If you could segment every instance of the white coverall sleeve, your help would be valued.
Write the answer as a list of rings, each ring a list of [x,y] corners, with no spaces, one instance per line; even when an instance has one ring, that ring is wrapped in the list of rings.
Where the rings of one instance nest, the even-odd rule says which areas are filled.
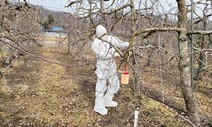
[[[98,59],[109,59],[113,58],[113,55],[115,51],[114,48],[106,49],[101,49],[100,45],[94,41],[92,44],[92,47],[91,47]]]
[[[112,36],[112,38],[111,42],[117,47],[121,49],[127,49],[129,46],[129,42],[124,42],[117,37],[116,36]]]

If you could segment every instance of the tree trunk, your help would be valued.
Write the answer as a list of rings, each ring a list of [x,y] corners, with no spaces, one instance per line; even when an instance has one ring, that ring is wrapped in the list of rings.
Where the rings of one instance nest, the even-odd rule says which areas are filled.
[[[137,58],[135,52],[135,50],[133,50],[133,54],[132,55],[133,59],[132,63],[134,67],[133,69],[134,85],[134,91],[135,97],[140,96],[141,92],[140,93],[141,89],[140,91],[141,86],[140,88],[139,77],[138,73]],[[130,4],[132,5],[131,8],[131,34],[130,43],[130,47],[133,47],[131,46],[136,44],[135,39],[136,41],[134,34],[135,34],[136,24],[135,20],[135,16],[136,12],[135,14],[134,0],[130,0]]]
[[[198,62],[198,67],[196,75],[196,80],[200,80],[201,78],[202,73],[204,73],[205,69],[204,71],[204,66],[203,62],[205,61],[203,52],[201,52],[199,53]],[[200,35],[202,39],[200,43],[200,47],[199,48],[203,49],[204,48],[205,38],[204,40],[205,36],[204,35]]]
[[[104,11],[105,13],[104,5],[104,0],[100,0],[100,11],[103,12],[101,16],[102,20],[105,24],[107,24],[105,16],[105,15]]]
[[[69,29],[67,33],[68,35],[67,34],[68,40],[68,48],[67,53],[70,54],[70,50],[71,40],[70,32]]]
[[[206,61],[205,60],[204,53],[202,52],[199,53],[198,63],[198,67],[196,77],[197,80],[200,80],[202,73],[205,73],[206,70],[204,68],[205,65],[202,63]],[[205,35],[199,35],[201,39],[200,41],[200,45],[198,45],[201,50],[204,48],[205,48],[206,42]],[[209,20],[208,19],[204,11],[203,12],[203,22],[204,20],[203,25],[203,29],[204,31],[207,30],[207,23],[205,21]]]
[[[178,42],[180,57],[179,63],[180,75],[180,81],[182,92],[186,106],[187,112],[188,110],[188,115],[190,120],[194,125],[199,126],[200,124],[200,120],[199,115],[197,109],[197,104],[196,99],[192,91],[191,86],[191,71],[189,61],[190,63],[190,58],[188,54],[187,28],[188,26],[186,2],[185,0],[177,0],[179,12],[178,11],[179,28],[183,28],[183,30],[179,33]]]

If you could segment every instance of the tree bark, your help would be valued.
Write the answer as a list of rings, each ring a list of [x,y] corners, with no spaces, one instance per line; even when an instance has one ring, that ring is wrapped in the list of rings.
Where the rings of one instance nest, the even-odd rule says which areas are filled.
[[[133,59],[132,63],[134,68],[133,69],[134,85],[134,93],[135,97],[137,97],[141,95],[140,85],[139,80],[138,68],[137,61],[137,57],[135,53],[135,50],[133,49],[132,57]],[[135,16],[136,15],[135,11],[134,0],[130,0],[131,10],[131,34],[130,43],[130,47],[133,47],[131,46],[136,44],[135,39],[136,41],[135,36],[135,31],[136,27]]]
[[[69,29],[67,33],[68,41],[68,48],[67,53],[70,54],[71,39],[70,33]]]
[[[188,113],[189,118],[192,123],[197,126],[200,126],[200,120],[199,115],[197,109],[197,104],[196,99],[192,91],[191,86],[191,73],[190,66],[189,61],[190,63],[190,58],[188,53],[187,28],[188,26],[186,2],[185,0],[177,0],[179,12],[178,13],[178,17],[179,23],[178,21],[179,28],[183,28],[185,29],[180,32],[179,33],[178,42],[180,57],[179,63],[180,75],[180,81],[182,92]]]
[[[196,77],[197,80],[200,80],[202,73],[205,73],[206,70],[204,68],[205,65],[202,63],[206,61],[205,60],[204,53],[202,52],[199,53],[198,63],[198,67]],[[205,48],[206,42],[205,35],[199,35],[201,39],[200,42],[200,44],[198,45],[201,50]],[[205,11],[204,9],[203,14],[203,30],[206,31],[207,29],[207,25],[206,20],[207,22],[208,18],[205,13],[204,11]]]

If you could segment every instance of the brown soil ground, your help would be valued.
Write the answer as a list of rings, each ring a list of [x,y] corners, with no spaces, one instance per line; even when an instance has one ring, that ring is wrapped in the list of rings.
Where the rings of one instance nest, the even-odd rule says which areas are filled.
[[[185,119],[184,113],[180,115],[178,111],[150,98],[147,96],[149,91],[142,93],[140,98],[134,97],[133,83],[131,80],[129,85],[122,85],[121,88],[114,98],[119,104],[116,108],[108,108],[109,114],[105,116],[102,116],[93,111],[95,95],[94,94],[96,80],[95,69],[95,60],[93,56],[87,61],[83,58],[80,60],[69,55],[58,49],[54,50],[50,47],[43,47],[39,55],[72,66],[68,67],[43,61],[27,56],[21,56],[13,62],[12,66],[4,73],[0,83],[0,126],[11,127],[15,127],[19,126],[24,127],[86,127],[132,127],[134,123],[134,113],[135,109],[139,109],[139,114],[138,127],[190,127],[190,125]],[[145,67],[142,71],[142,85],[150,90],[154,91],[163,92],[163,98],[172,100],[178,103],[185,108],[179,86],[179,73],[177,70],[177,66],[173,66],[171,71],[164,69],[163,81],[163,85],[160,84],[160,79],[155,69],[151,67]],[[211,106],[212,102],[211,97],[211,93],[207,94],[202,92],[196,92],[200,112],[209,118],[211,117],[212,111]]]

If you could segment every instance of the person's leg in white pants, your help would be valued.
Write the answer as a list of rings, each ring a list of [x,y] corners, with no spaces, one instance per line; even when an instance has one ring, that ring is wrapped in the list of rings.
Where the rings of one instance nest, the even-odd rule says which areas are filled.
[[[117,93],[118,89],[119,91],[120,85],[119,79],[116,73],[113,74],[115,75],[113,75],[108,78],[109,82],[109,86],[107,87],[107,91],[104,97],[105,102],[105,106],[108,107],[115,107],[119,104],[117,102],[113,101],[114,94]]]
[[[104,94],[107,89],[106,80],[107,79],[102,79],[98,78],[98,80],[96,84],[96,90],[95,95],[96,97],[95,102],[94,111],[102,115],[106,115],[107,113],[107,109],[105,107],[105,101],[103,97],[104,97]]]

